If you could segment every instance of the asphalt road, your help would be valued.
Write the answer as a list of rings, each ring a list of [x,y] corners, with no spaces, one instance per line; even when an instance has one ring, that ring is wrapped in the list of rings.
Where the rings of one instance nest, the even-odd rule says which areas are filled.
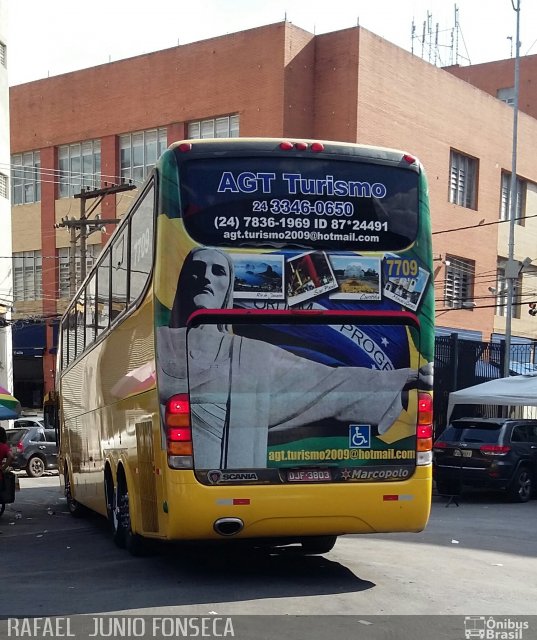
[[[524,505],[512,504],[495,495],[467,496],[456,505],[446,506],[446,499],[435,497],[429,525],[423,533],[356,536],[341,537],[332,552],[323,556],[302,556],[289,550],[280,554],[235,552],[226,547],[162,546],[150,557],[135,558],[112,544],[105,520],[97,515],[75,520],[67,511],[56,475],[34,480],[21,476],[21,489],[14,504],[8,506],[0,519],[1,581],[0,616],[58,616],[120,612],[133,615],[226,615],[275,614],[291,616],[363,616],[424,614],[429,615],[537,615],[537,499]],[[464,639],[463,631],[452,637]]]

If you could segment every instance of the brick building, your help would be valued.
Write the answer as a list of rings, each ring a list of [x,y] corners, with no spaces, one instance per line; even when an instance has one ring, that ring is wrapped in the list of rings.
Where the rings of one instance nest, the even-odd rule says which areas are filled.
[[[127,179],[140,183],[166,144],[182,138],[237,135],[329,139],[401,148],[421,158],[429,178],[434,235],[436,300],[438,330],[486,340],[503,332],[501,268],[505,255],[502,238],[508,224],[496,224],[506,212],[505,185],[511,167],[512,109],[500,100],[358,27],[317,36],[285,22],[185,45],[13,87],[10,92],[12,165],[16,167],[12,188],[15,318],[22,319],[14,336],[16,393],[25,401],[31,388],[53,388],[55,317],[64,310],[69,292],[69,232],[53,227],[64,217],[78,217],[81,201],[72,197],[82,186],[97,187]],[[528,114],[520,114],[518,174],[524,178],[521,211],[537,211],[537,168],[532,142],[537,139],[537,121]],[[109,219],[122,216],[132,199],[134,191],[106,197],[96,212]],[[529,219],[517,227],[516,257],[525,258],[537,221]],[[512,334],[530,341],[534,334],[532,318],[517,305]],[[17,390],[17,362],[35,355],[28,388]],[[529,300],[532,272],[521,276],[519,300]],[[89,237],[94,254],[112,231],[110,227]]]

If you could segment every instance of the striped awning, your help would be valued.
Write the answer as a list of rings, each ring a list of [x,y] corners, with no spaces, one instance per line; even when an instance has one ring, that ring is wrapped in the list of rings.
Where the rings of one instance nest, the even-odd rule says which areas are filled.
[[[19,417],[21,409],[20,402],[4,388],[0,386],[0,420],[4,420],[15,419]]]

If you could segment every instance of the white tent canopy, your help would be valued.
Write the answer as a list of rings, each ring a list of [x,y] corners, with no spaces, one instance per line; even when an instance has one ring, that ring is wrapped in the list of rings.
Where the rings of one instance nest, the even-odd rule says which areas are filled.
[[[447,417],[448,423],[455,404],[463,404],[497,405],[514,406],[537,406],[537,372],[532,374],[520,375],[497,379],[454,392],[449,394]]]

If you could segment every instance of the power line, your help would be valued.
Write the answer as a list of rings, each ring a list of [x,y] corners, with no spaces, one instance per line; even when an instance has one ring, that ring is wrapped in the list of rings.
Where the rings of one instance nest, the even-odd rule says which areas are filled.
[[[479,223],[476,225],[467,226],[444,230],[432,232],[432,235],[435,235],[447,233],[463,230],[473,229],[474,228],[483,227],[510,222],[510,219],[503,220],[498,220],[493,222],[485,223]],[[515,217],[514,220],[524,220],[532,218],[537,217],[537,213],[529,216]]]

